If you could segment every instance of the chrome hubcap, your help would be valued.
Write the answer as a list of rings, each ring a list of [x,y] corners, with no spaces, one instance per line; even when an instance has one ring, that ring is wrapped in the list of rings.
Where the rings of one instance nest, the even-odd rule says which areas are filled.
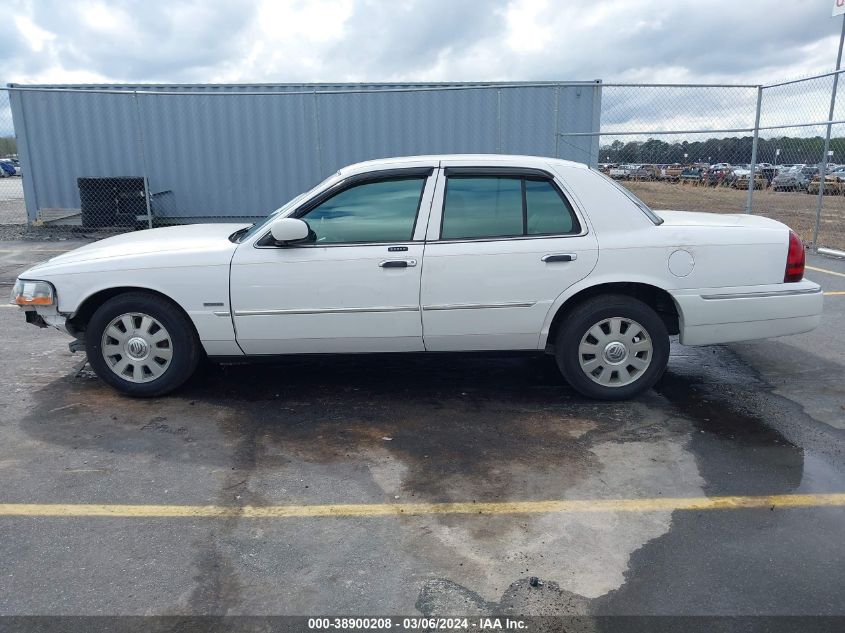
[[[173,354],[171,337],[162,324],[151,316],[138,312],[123,314],[112,320],[105,330],[101,343],[102,355],[110,369],[121,378],[130,382],[139,383],[152,381],[164,374],[171,363]]]
[[[625,345],[617,341],[612,342],[607,344],[603,351],[603,355],[606,361],[611,364],[619,364],[627,358],[628,353]]]
[[[614,317],[597,322],[584,334],[579,345],[578,355],[580,367],[591,380],[601,385],[611,387],[619,387],[630,384],[640,378],[650,365],[653,352],[652,342],[646,330],[636,321],[623,317]]]
[[[149,345],[142,337],[133,337],[127,341],[126,350],[130,358],[139,361],[145,359],[149,351]]]

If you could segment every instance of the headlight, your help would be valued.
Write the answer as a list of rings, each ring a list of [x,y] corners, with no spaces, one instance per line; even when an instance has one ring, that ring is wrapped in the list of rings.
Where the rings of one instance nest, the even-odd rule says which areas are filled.
[[[13,288],[11,295],[10,302],[20,306],[46,306],[55,304],[55,292],[53,287],[50,283],[43,281],[38,281],[22,280],[18,279]]]

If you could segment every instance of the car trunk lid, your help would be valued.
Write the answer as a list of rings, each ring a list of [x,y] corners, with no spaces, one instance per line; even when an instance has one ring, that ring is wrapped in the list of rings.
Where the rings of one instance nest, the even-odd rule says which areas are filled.
[[[757,215],[743,214],[730,214],[669,210],[656,210],[655,213],[665,221],[662,226],[669,227],[692,226],[715,227],[728,227],[786,229],[785,225],[775,220]]]

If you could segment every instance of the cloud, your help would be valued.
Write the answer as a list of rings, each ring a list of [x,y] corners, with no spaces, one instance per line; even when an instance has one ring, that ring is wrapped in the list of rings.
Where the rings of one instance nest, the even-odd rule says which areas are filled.
[[[840,21],[831,18],[829,1],[720,0],[698,3],[657,0],[376,0],[70,0],[5,0],[0,6],[0,81],[23,83],[228,83],[522,80],[586,80],[660,82],[764,83],[823,72],[833,67]],[[705,96],[690,91],[606,89],[603,99],[603,121],[642,130],[684,127],[745,127],[753,122],[753,93],[716,89]],[[773,124],[802,118],[820,120],[826,116],[826,86],[822,80],[803,92],[798,88],[784,89],[783,106],[764,111],[764,121]]]
[[[202,2],[169,2],[161,0],[106,2],[102,1],[64,2],[40,0],[32,3],[14,2],[0,10],[0,22],[16,24],[20,44],[8,56],[1,72],[11,81],[27,82],[34,81],[57,83],[78,81],[81,76],[91,81],[132,82],[150,81],[171,82],[193,80],[211,72],[240,51],[234,44],[244,30],[251,27],[253,17],[252,4],[246,0],[228,0],[216,6]]]
[[[60,83],[84,77],[103,82],[210,82],[360,81],[584,79],[670,81],[762,81],[817,72],[832,66],[839,22],[829,17],[829,3],[810,0],[777,3],[761,0],[674,3],[663,0],[611,0],[595,1],[514,0],[495,3],[484,0],[315,0],[251,2],[247,0],[129,1],[6,0],[0,8],[0,52],[4,53],[3,76],[7,81]]]

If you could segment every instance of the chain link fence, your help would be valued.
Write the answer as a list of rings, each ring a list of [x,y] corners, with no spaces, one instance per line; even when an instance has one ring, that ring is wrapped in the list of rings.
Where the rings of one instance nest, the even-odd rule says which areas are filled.
[[[24,202],[23,185],[11,112],[8,92],[0,90],[0,224],[13,224],[25,221],[26,215]]]
[[[762,86],[668,85],[645,85],[607,84],[603,86],[599,151],[599,168],[617,179],[653,208],[728,213],[754,213],[782,221],[797,231],[807,245],[845,251],[845,94],[838,94],[835,111],[830,110],[835,72],[819,76]],[[565,139],[578,135],[564,132]]]
[[[31,225],[103,232],[187,222],[218,221],[251,222],[348,163],[392,155],[459,152],[533,154],[568,158],[597,166],[656,209],[759,214],[785,222],[813,246],[845,250],[845,94],[831,104],[835,72],[814,77],[766,85],[718,85],[604,84],[589,82],[470,86],[464,85],[322,87],[275,87],[272,93],[255,87],[186,89],[28,89],[26,117],[16,115],[16,122],[29,127],[15,138],[10,107],[24,90],[0,91],[0,166],[8,165],[0,182],[0,223],[26,223],[25,193]],[[51,186],[35,188],[21,172],[19,159],[48,145],[58,150],[40,154],[37,177]],[[16,146],[25,138],[31,147]]]
[[[836,82],[836,73],[761,86],[759,102],[759,131],[757,135],[757,160],[761,172],[773,174],[766,181],[767,187],[753,198],[751,212],[768,216],[788,224],[801,236],[803,241],[816,247],[845,249],[845,185],[845,172],[839,172],[840,166],[837,161],[845,162],[845,138],[836,138],[843,130],[842,126],[829,125],[828,121],[835,120],[831,99]]]

